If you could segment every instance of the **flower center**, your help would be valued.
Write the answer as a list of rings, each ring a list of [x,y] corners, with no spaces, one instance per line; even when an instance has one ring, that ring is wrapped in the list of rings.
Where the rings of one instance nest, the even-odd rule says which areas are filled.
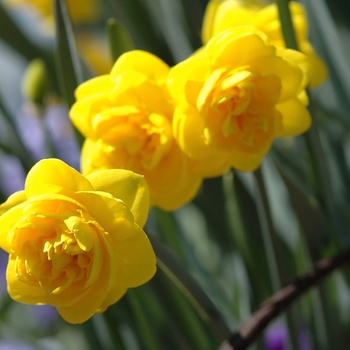
[[[117,154],[121,151],[124,151],[128,164],[124,166],[136,171],[141,166],[146,169],[150,170],[157,166],[162,159],[169,151],[172,145],[172,133],[170,120],[161,113],[149,112],[141,107],[138,108],[134,107],[127,108],[121,107],[126,113],[117,112],[113,118],[113,123],[108,130],[105,130],[103,137],[104,142],[112,146]]]
[[[228,149],[240,149],[245,151],[249,150],[254,151],[257,146],[263,145],[270,140],[274,131],[274,120],[276,115],[275,104],[277,103],[281,89],[281,84],[279,80],[276,76],[270,76],[262,77],[253,73],[248,66],[227,72],[222,69],[219,75],[215,70],[212,75],[216,74],[216,78],[212,77],[211,88],[209,89],[204,84],[203,90],[207,89],[206,102],[201,105],[200,111],[205,121],[204,138],[210,143],[218,147]]]
[[[96,243],[102,230],[97,223],[85,216],[89,215],[79,208],[70,208],[65,205],[59,205],[54,212],[49,211],[37,213],[33,206],[23,220],[17,226],[13,236],[13,240],[17,256],[15,265],[17,277],[24,282],[40,286],[50,294],[59,294],[74,284],[75,288],[86,286],[101,268],[101,263],[94,259]],[[52,203],[47,203],[46,208],[53,209]]]

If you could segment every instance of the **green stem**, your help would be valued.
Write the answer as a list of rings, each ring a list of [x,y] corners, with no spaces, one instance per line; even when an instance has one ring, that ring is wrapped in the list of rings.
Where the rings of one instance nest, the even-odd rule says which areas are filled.
[[[276,0],[276,4],[277,4],[282,31],[286,47],[291,49],[298,50],[298,46],[295,34],[294,28],[290,11],[289,6],[289,0]]]
[[[238,247],[240,253],[249,267],[254,267],[255,263],[254,257],[251,252],[249,241],[249,235],[243,222],[239,204],[237,196],[235,191],[234,184],[234,175],[232,171],[224,174],[222,178],[225,198],[225,206],[226,214],[230,233],[235,246]]]
[[[281,287],[282,273],[279,267],[278,260],[276,255],[277,249],[275,239],[275,235],[271,212],[269,202],[261,168],[260,168],[253,173],[256,183],[257,189],[256,193],[257,197],[257,207],[261,228],[262,234],[266,255],[272,286],[274,291],[278,291]]]

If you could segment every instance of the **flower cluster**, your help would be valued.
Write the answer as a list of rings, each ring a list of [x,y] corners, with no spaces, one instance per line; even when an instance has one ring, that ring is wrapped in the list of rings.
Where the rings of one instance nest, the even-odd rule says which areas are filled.
[[[306,108],[307,100],[305,89],[309,81],[310,65],[306,55],[274,45],[263,32],[251,26],[237,26],[219,32],[202,48],[187,59],[171,68],[152,54],[140,51],[127,52],[118,59],[109,75],[97,77],[82,84],[76,91],[76,101],[70,112],[71,120],[86,138],[82,156],[82,168],[84,173],[107,168],[125,168],[144,175],[150,187],[151,203],[167,210],[172,210],[193,198],[197,191],[203,178],[218,176],[232,167],[244,171],[256,170],[275,138],[300,134],[309,128],[311,120]]]
[[[275,138],[301,134],[309,128],[311,121],[307,108],[307,98],[305,90],[311,79],[313,86],[318,84],[326,77],[326,70],[306,39],[306,26],[305,15],[300,5],[292,3],[292,10],[298,33],[299,43],[304,53],[286,49],[283,45],[275,7],[271,6],[261,10],[244,9],[232,1],[213,1],[209,5],[203,29],[205,45],[184,61],[171,67],[153,54],[138,50],[125,53],[116,61],[110,73],[84,82],[76,89],[76,101],[70,111],[71,120],[86,138],[81,155],[82,175],[59,160],[49,159],[38,162],[28,174],[24,190],[16,193],[0,206],[0,247],[10,254],[7,272],[8,291],[14,300],[32,304],[49,304],[55,306],[64,319],[72,323],[82,323],[96,312],[101,312],[121,298],[129,288],[138,286],[150,280],[155,272],[156,258],[143,228],[151,205],[167,210],[174,210],[194,198],[205,178],[219,176],[232,167],[245,172],[257,169]]]

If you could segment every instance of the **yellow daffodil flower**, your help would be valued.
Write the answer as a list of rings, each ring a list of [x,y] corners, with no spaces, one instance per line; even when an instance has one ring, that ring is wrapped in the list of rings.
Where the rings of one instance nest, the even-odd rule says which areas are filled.
[[[0,206],[0,247],[9,253],[7,272],[8,292],[15,301],[31,304],[49,304],[55,306],[63,318],[69,323],[81,323],[87,320],[96,312],[103,312],[107,307],[116,302],[124,295],[128,288],[140,286],[152,278],[156,270],[156,259],[149,241],[142,228],[148,216],[149,200],[148,189],[143,177],[126,170],[104,170],[85,177],[58,159],[48,159],[38,162],[28,173],[24,190],[16,193]]]
[[[155,56],[149,53],[137,50],[123,54],[114,65],[110,74],[97,77],[86,82],[79,86],[76,91],[76,102],[70,110],[71,120],[87,139],[82,149],[82,167],[83,173],[88,174],[100,169],[119,168],[128,169],[140,174],[144,175],[150,189],[151,205],[155,205],[167,210],[173,210],[193,198],[201,185],[201,178],[191,173],[191,161],[181,150],[173,138],[172,131],[172,123],[174,106],[165,84],[169,68],[165,63]]]
[[[265,7],[249,5],[242,1],[236,0],[211,0],[207,7],[203,22],[202,33],[203,42],[207,43],[213,36],[222,31],[237,26],[242,26],[246,25],[253,26],[257,29],[265,33],[269,39],[271,44],[280,47],[285,47],[278,11],[276,4],[271,4]],[[325,64],[315,51],[308,39],[307,17],[303,6],[296,2],[290,1],[290,9],[299,48],[307,57],[310,64],[310,87],[315,87],[322,83],[327,77],[328,73]]]
[[[192,56],[172,68],[168,78],[169,89],[177,105],[174,117],[173,127],[174,135],[183,151],[196,161],[203,176],[219,175],[231,167],[244,171],[255,170],[270,147],[274,138],[300,134],[309,128],[311,119],[303,100],[305,86],[308,82],[307,69],[308,65],[305,55],[296,51],[277,48],[270,44],[266,36],[254,27],[237,27],[221,32],[210,40],[207,45]]]
[[[90,23],[95,21],[99,18],[100,14],[100,10],[99,5],[97,0],[86,0],[82,1],[72,0],[67,0],[67,5],[69,13],[72,19],[76,23]],[[45,22],[51,25],[53,21],[53,10],[54,0],[4,0],[5,5],[13,7],[25,7],[41,16]]]

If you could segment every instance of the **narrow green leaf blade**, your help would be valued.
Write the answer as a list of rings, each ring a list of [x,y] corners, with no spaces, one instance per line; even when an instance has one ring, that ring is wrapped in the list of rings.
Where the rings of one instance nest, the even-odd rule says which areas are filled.
[[[74,92],[78,84],[82,83],[83,81],[81,66],[75,43],[73,29],[67,8],[65,0],[55,0],[54,13],[55,11],[56,33],[57,46],[56,49],[56,58],[57,70],[62,94],[68,106],[72,106],[75,101]],[[82,146],[83,139],[82,135],[75,129],[78,142]]]
[[[135,47],[133,42],[129,34],[122,24],[114,18],[110,18],[107,23],[107,29],[109,41],[110,50],[112,57],[113,61],[116,61],[123,53],[131,50]]]
[[[66,5],[65,0],[55,0],[55,14],[57,41],[56,47],[57,67],[59,74],[62,92],[68,105],[71,106],[74,102],[74,92],[78,84],[83,82],[80,60],[76,48],[73,29]]]

